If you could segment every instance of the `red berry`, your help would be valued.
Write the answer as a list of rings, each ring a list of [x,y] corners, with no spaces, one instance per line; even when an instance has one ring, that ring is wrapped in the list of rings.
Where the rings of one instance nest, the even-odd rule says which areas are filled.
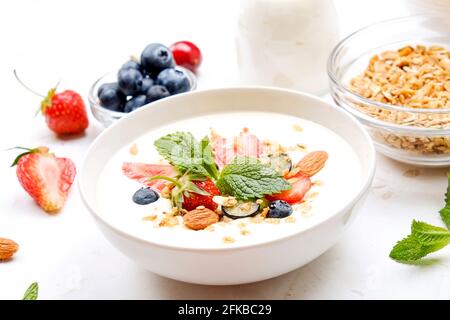
[[[51,89],[47,96],[41,104],[41,110],[45,117],[48,127],[57,134],[75,134],[82,133],[87,128],[89,123],[85,105],[80,95],[72,90],[67,90],[59,93],[55,93],[55,89]]]
[[[63,206],[67,197],[68,193],[76,174],[76,169],[74,164],[69,158],[58,158],[53,154],[48,152],[48,148],[44,147],[40,147],[35,149],[28,149],[29,151],[21,155],[16,159],[17,163],[16,173],[20,183],[25,190],[36,202],[42,209],[48,213],[55,213],[60,210]]]
[[[293,179],[297,179],[292,184],[292,188],[284,191],[278,194],[274,194],[266,197],[269,201],[279,200],[283,200],[289,203],[289,204],[293,204],[298,203],[302,201],[306,193],[308,192],[312,185],[310,178],[303,175],[299,175]]]
[[[195,72],[200,65],[202,61],[202,55],[200,49],[196,45],[191,42],[187,41],[181,41],[171,44],[170,49],[176,62],[176,64],[189,69],[194,72]]]
[[[129,178],[137,181],[144,185],[148,186],[160,191],[169,183],[165,180],[148,180],[155,176],[160,176],[175,177],[177,173],[173,166],[169,165],[157,164],[151,164],[139,163],[125,162],[122,166],[122,170],[125,175]]]
[[[200,206],[203,206],[214,211],[217,209],[218,205],[212,200],[214,196],[220,195],[220,192],[212,180],[205,180],[203,181],[193,181],[194,184],[199,188],[209,193],[209,195],[201,195],[193,192],[189,192],[188,196],[184,196],[184,200],[182,204],[182,208],[189,211],[193,210]]]

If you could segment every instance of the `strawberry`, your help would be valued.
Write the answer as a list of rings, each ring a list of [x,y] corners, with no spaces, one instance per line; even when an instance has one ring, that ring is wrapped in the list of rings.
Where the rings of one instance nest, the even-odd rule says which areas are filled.
[[[66,90],[57,94],[55,88],[52,88],[44,99],[41,104],[41,111],[45,118],[48,127],[57,134],[78,134],[84,132],[89,124],[88,118],[85,105],[80,95],[72,90]]]
[[[137,181],[147,186],[155,189],[160,191],[169,183],[164,180],[149,180],[149,178],[160,175],[170,177],[175,177],[177,173],[173,166],[169,165],[153,164],[137,163],[125,162],[122,166],[122,170],[125,175],[129,178]]]
[[[291,189],[283,191],[280,193],[267,196],[268,201],[280,200],[284,200],[290,204],[298,203],[302,201],[306,193],[308,192],[312,185],[310,178],[299,173],[297,176],[288,180],[291,183],[292,187]]]
[[[36,202],[42,209],[48,213],[55,213],[61,209],[64,204],[73,181],[76,174],[76,169],[74,164],[69,158],[59,158],[52,154],[47,147],[39,147],[34,149],[19,148],[27,150],[26,152],[19,155],[15,160],[12,166],[17,165],[16,174],[20,183],[25,190]]]
[[[83,100],[79,94],[71,90],[66,90],[56,94],[56,86],[48,91],[47,97],[34,91],[24,84],[17,75],[16,71],[14,69],[14,74],[19,83],[29,91],[44,98],[39,110],[45,117],[48,128],[59,135],[72,134],[78,134],[84,132],[89,124],[86,108]]]
[[[209,209],[214,211],[217,209],[218,205],[212,200],[214,196],[220,195],[220,192],[212,180],[207,179],[203,181],[192,181],[197,187],[209,195],[203,195],[196,192],[188,191],[184,191],[184,199],[182,204],[182,208],[189,211],[193,210],[200,206],[203,206]]]

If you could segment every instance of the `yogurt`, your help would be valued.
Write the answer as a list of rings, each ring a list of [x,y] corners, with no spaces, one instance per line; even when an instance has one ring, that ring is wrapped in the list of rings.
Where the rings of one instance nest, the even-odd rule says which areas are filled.
[[[98,181],[97,204],[99,214],[116,228],[142,239],[164,245],[193,248],[210,249],[256,244],[284,237],[307,229],[325,219],[345,205],[357,192],[362,182],[362,169],[357,156],[352,147],[339,136],[330,130],[318,124],[292,116],[262,112],[232,112],[192,118],[169,124],[153,130],[124,146],[106,163]],[[178,131],[189,131],[199,140],[210,132],[211,128],[226,138],[231,138],[239,134],[244,127],[261,140],[270,140],[289,147],[301,144],[302,148],[294,148],[289,152],[294,164],[308,152],[318,150],[327,151],[329,158],[324,168],[312,178],[314,185],[306,195],[304,203],[293,207],[295,212],[288,218],[265,221],[261,222],[252,218],[246,218],[216,223],[210,228],[198,231],[191,230],[184,226],[180,216],[178,225],[171,227],[159,227],[158,222],[165,212],[171,212],[171,205],[168,199],[161,198],[152,204],[144,206],[135,204],[132,200],[132,194],[141,187],[139,183],[124,176],[121,169],[124,162],[158,163],[161,159],[152,143],[162,136]],[[156,216],[156,220],[150,221],[149,216]]]

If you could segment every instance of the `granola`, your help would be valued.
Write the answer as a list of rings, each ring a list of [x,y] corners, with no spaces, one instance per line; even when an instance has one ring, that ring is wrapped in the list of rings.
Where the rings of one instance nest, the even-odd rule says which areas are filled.
[[[350,90],[365,98],[387,104],[408,108],[435,109],[445,109],[450,108],[450,52],[441,46],[427,46],[418,45],[415,47],[407,46],[395,51],[387,51],[372,57],[366,70],[360,75],[352,79],[349,86]],[[420,113],[409,111],[400,111],[371,106],[364,104],[355,105],[359,110],[376,119],[402,125],[424,128],[444,129],[450,127],[450,113]],[[374,139],[395,148],[401,149],[420,154],[450,154],[450,136],[407,136],[376,130],[374,134]]]

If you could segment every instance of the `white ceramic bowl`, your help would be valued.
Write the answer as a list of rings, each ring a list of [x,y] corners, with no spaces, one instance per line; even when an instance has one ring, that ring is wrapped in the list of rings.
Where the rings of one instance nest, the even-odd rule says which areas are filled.
[[[254,282],[278,276],[302,266],[316,258],[336,243],[362,205],[373,178],[375,166],[375,153],[372,141],[360,124],[350,115],[344,111],[313,96],[292,91],[272,88],[242,87],[192,92],[178,95],[152,104],[128,115],[101,133],[88,150],[85,161],[79,176],[79,185],[83,201],[94,217],[100,229],[111,243],[124,254],[146,269],[163,276],[182,281],[201,284],[216,285],[227,285]],[[362,180],[353,182],[359,186],[346,204],[326,215],[308,228],[287,236],[254,244],[238,245],[213,249],[188,247],[181,243],[177,246],[146,240],[128,232],[108,221],[107,215],[100,214],[97,203],[97,182],[106,162],[120,149],[152,129],[187,118],[223,112],[243,111],[257,111],[272,112],[299,117],[319,124],[330,129],[345,140],[352,147],[358,158],[362,169]]]

